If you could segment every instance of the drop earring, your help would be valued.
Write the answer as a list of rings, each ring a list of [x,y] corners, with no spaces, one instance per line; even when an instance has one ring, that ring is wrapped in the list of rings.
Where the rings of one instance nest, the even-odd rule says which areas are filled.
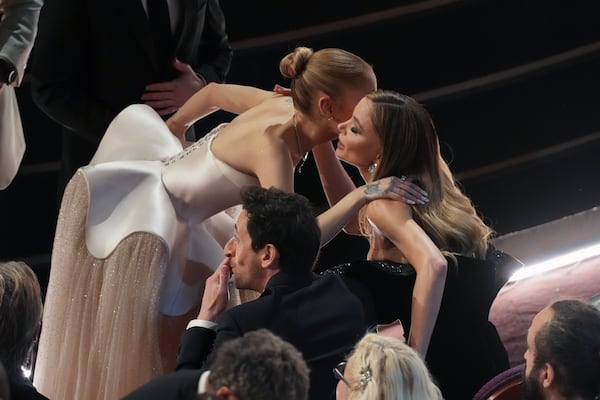
[[[373,175],[377,169],[378,165],[377,163],[373,163],[368,166],[368,173],[371,175]]]

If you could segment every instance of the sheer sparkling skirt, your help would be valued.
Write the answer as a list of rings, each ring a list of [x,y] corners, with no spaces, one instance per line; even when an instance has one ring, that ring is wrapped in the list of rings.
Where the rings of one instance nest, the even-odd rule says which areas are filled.
[[[51,399],[118,399],[165,370],[165,364],[173,364],[179,336],[161,341],[161,330],[164,323],[158,307],[161,284],[164,278],[167,255],[166,245],[156,236],[148,233],[135,233],[124,239],[106,259],[97,259],[90,255],[85,244],[85,225],[88,203],[88,189],[84,178],[79,171],[66,188],[58,220],[51,263],[51,268],[35,371],[34,382],[39,391]],[[167,348],[163,347],[161,355],[161,342],[165,343]]]

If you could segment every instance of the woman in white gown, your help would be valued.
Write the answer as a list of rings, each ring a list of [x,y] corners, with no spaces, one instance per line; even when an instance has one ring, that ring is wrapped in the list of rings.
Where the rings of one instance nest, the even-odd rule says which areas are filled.
[[[337,123],[348,119],[354,106],[362,96],[376,88],[376,79],[371,67],[359,57],[339,49],[326,49],[315,52],[306,48],[298,48],[281,60],[280,69],[291,81],[291,97],[250,87],[210,84],[195,95],[165,124],[150,107],[133,104],[117,116],[108,129],[91,163],[77,172],[65,190],[55,236],[51,269],[34,381],[40,392],[53,399],[117,399],[155,376],[173,369],[180,334],[189,316],[194,315],[199,305],[205,279],[223,258],[222,245],[229,237],[234,221],[223,211],[239,203],[240,188],[253,184],[293,191],[294,167],[313,146],[337,137]],[[422,201],[421,193],[409,183],[396,178],[388,178],[358,188],[319,217],[324,244],[331,239],[354,213],[370,200],[383,197],[407,201]],[[220,125],[202,139],[188,146],[183,137],[186,129],[195,121],[219,108],[239,115],[228,124]]]

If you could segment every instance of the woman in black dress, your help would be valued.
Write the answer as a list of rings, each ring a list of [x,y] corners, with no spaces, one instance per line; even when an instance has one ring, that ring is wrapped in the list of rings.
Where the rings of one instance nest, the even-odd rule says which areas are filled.
[[[355,186],[336,157],[356,167],[367,183],[388,176],[409,176],[430,195],[427,204],[406,204],[385,200],[376,200],[365,206],[353,221],[345,227],[346,232],[366,236],[370,243],[367,259],[331,268],[326,272],[341,274],[362,297],[377,323],[387,323],[397,318],[402,322],[408,343],[423,357],[447,400],[468,400],[488,380],[509,366],[506,352],[492,323],[488,321],[488,311],[502,281],[500,276],[513,259],[503,253],[494,250],[491,241],[492,230],[482,221],[468,197],[456,185],[448,166],[441,156],[436,131],[428,112],[412,98],[391,91],[378,91],[365,96],[355,108],[351,119],[339,125],[339,138],[335,154],[330,143],[313,150],[329,202],[333,204]]]

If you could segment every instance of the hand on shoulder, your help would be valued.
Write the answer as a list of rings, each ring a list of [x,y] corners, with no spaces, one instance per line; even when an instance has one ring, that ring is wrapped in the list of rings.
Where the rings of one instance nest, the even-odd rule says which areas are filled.
[[[394,176],[384,178],[368,183],[364,187],[364,194],[369,202],[370,201],[378,199],[388,199],[400,201],[410,205],[419,204],[425,204],[429,201],[427,192],[422,189],[405,176],[399,178]]]

